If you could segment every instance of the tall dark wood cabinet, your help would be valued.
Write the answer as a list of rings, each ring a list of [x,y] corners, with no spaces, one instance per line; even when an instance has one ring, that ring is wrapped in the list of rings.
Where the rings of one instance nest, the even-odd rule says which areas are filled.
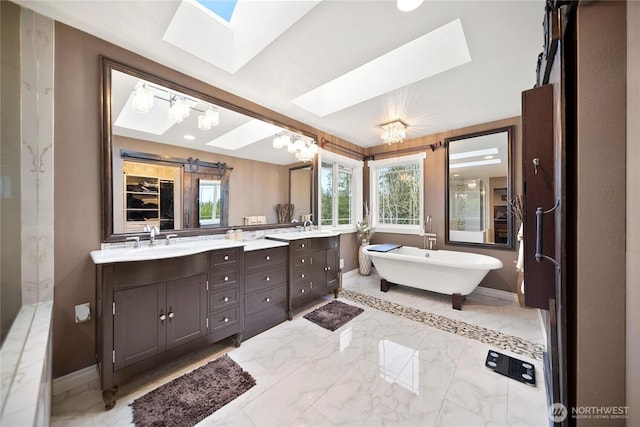
[[[547,84],[522,93],[522,147],[524,239],[524,262],[525,306],[549,310],[549,299],[555,298],[555,266],[550,262],[538,262],[535,257],[536,251],[537,224],[536,209],[541,207],[545,212],[555,206],[554,186],[554,136],[553,113],[553,85]],[[542,219],[542,254],[555,258],[555,222],[552,214]]]

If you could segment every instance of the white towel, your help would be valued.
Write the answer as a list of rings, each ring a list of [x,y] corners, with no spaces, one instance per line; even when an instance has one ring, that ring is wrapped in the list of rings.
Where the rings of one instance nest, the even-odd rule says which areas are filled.
[[[517,271],[524,271],[524,243],[523,224],[521,224],[517,236],[519,242],[519,249],[518,258],[516,263],[516,267]]]

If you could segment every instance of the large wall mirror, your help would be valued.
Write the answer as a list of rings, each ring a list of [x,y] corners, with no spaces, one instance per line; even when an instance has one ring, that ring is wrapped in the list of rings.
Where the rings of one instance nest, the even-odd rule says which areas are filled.
[[[289,169],[295,166],[310,172],[314,153],[304,152],[307,147],[314,147],[315,136],[299,131],[175,82],[165,80],[146,72],[103,58],[103,195],[103,232],[105,241],[122,239],[126,234],[143,232],[146,226],[155,226],[161,231],[183,234],[220,232],[229,227],[252,226],[267,227],[281,222],[275,212],[278,205],[289,203]],[[295,191],[296,204],[313,214],[313,187],[304,185]],[[286,149],[289,142],[297,147]]]
[[[510,207],[513,194],[513,178],[512,149],[514,128],[512,126],[476,133],[446,139],[446,161],[445,238],[447,244],[456,245],[479,246],[508,249],[514,249],[514,222]]]

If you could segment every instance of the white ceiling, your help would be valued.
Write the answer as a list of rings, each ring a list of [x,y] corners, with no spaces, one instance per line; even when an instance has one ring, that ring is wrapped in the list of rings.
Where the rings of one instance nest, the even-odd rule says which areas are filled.
[[[537,55],[542,51],[544,1],[426,1],[413,12],[400,12],[393,1],[343,1],[329,0],[308,2],[302,8],[299,1],[292,0],[279,2],[240,0],[244,8],[272,3],[282,13],[288,4],[297,5],[294,20],[269,23],[282,29],[270,33],[274,40],[261,50],[254,48],[253,55],[242,66],[228,58],[238,70],[232,73],[194,54],[197,49],[177,46],[176,35],[190,43],[216,44],[221,40],[208,40],[194,27],[183,31],[190,37],[180,37],[180,31],[172,30],[172,43],[163,39],[181,5],[181,1],[30,1],[16,0],[19,4],[230,92],[363,147],[381,144],[379,124],[398,118],[409,124],[407,138],[415,137],[519,115],[522,91],[534,86]],[[320,117],[293,102],[297,98],[343,75],[458,19],[462,25],[471,61]],[[423,68],[422,55],[416,55],[413,67]],[[392,81],[396,73],[392,71],[387,74]]]

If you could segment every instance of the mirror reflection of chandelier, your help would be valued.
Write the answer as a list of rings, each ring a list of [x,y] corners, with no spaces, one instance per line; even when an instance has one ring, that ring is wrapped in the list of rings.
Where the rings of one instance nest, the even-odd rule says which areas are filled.
[[[273,147],[276,149],[286,148],[289,153],[295,154],[296,159],[304,162],[311,161],[318,151],[318,147],[314,140],[310,138],[285,132],[283,132],[275,136],[273,140]]]
[[[383,141],[388,144],[399,143],[403,142],[406,136],[406,128],[409,126],[401,120],[398,119],[381,125],[379,126],[384,130],[381,136]]]
[[[191,110],[201,113],[198,117],[198,128],[204,131],[209,130],[219,124],[219,112],[212,107],[206,104],[201,101],[176,92],[173,93],[166,89],[143,80],[139,80],[133,92],[131,99],[131,105],[134,112],[145,114],[154,106],[154,98],[169,102],[168,119],[175,123],[180,123],[189,116]],[[199,104],[203,105],[205,109],[195,108]]]

